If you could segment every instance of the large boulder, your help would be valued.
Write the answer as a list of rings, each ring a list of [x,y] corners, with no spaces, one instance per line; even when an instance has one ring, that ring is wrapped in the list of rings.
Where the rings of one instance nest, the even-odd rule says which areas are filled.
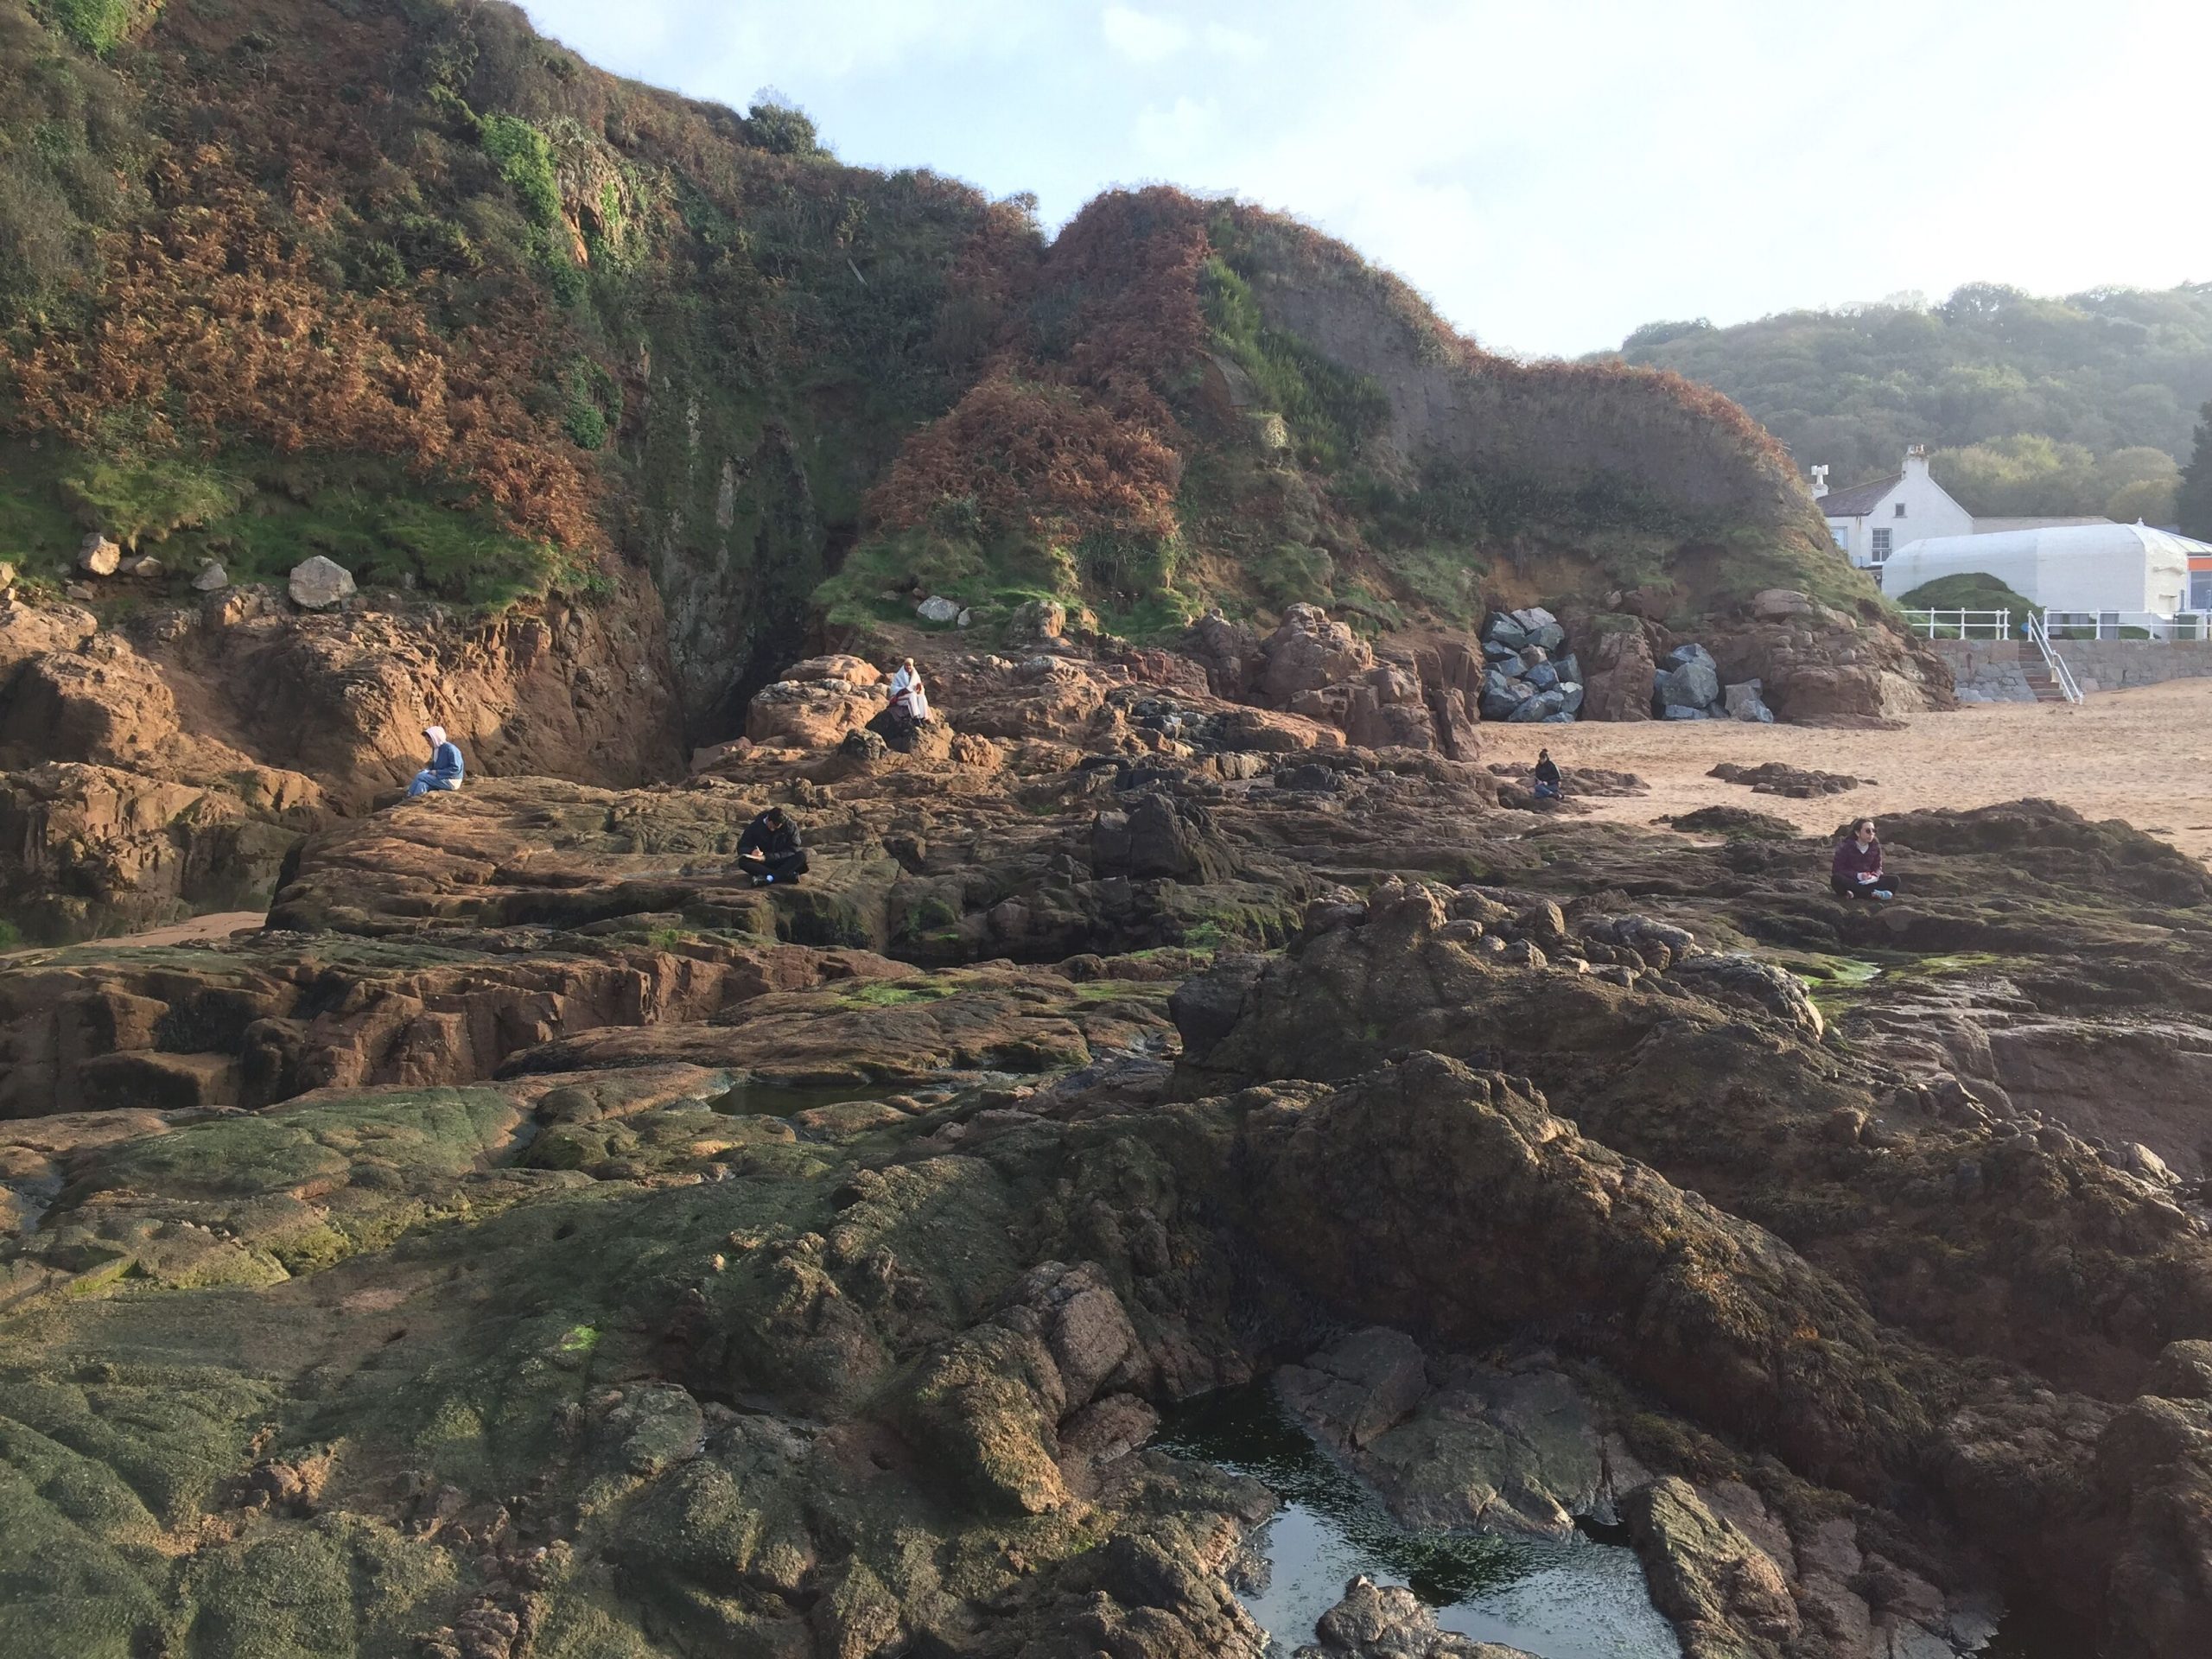
[[[97,532],[87,534],[80,546],[77,558],[77,569],[87,575],[106,578],[118,573],[122,557],[122,550],[117,543]]]
[[[866,727],[884,705],[884,693],[874,683],[827,677],[779,680],[756,693],[747,709],[746,735],[753,744],[813,750],[834,748],[849,731]]]
[[[1142,792],[1124,809],[1100,813],[1094,820],[1091,833],[1091,863],[1097,876],[1205,881],[1221,880],[1228,872],[1230,863],[1206,808],[1155,790]]]
[[[1671,1476],[1630,1492],[1622,1504],[1644,1568],[1654,1602],[1676,1625],[1687,1653],[1699,1659],[1733,1659],[1733,1656],[1779,1652],[1801,1632],[1802,1618],[1783,1569],[1751,1537],[1709,1507],[1688,1483]]]
[[[874,686],[884,677],[880,671],[864,659],[849,654],[834,653],[802,660],[785,670],[780,680],[790,682],[840,683],[857,687]]]
[[[1762,699],[1762,682],[1755,679],[1741,683],[1728,684],[1723,687],[1723,702],[1726,711],[1730,717],[1741,721],[1754,723],[1774,723],[1774,715]]]
[[[1209,610],[1185,635],[1182,649],[1204,666],[1211,690],[1216,695],[1234,699],[1246,695],[1263,665],[1259,643],[1248,627],[1229,620],[1218,609]]]
[[[1372,652],[1344,625],[1332,620],[1319,607],[1300,602],[1288,607],[1278,629],[1259,647],[1263,661],[1259,690],[1271,706],[1287,709],[1299,693],[1351,681],[1376,665]]]
[[[1352,1333],[1274,1376],[1278,1395],[1323,1442],[1378,1491],[1395,1516],[1409,1526],[1442,1529],[1475,1529],[1567,1539],[1574,1533],[1573,1516],[1598,1509],[1605,1478],[1600,1441],[1587,1408],[1567,1376],[1537,1360],[1503,1368],[1459,1357],[1431,1358],[1408,1336],[1383,1326]]]
[[[348,570],[322,555],[315,555],[294,568],[288,576],[288,592],[293,602],[306,610],[321,611],[333,607],[357,592],[355,580]]]
[[[1605,721],[1637,721],[1649,719],[1654,664],[1648,642],[1640,626],[1613,628],[1599,634],[1590,650],[1590,671],[1580,682],[1585,694],[1580,712],[1583,718]]]
[[[1534,1659],[1522,1650],[1441,1631],[1433,1611],[1407,1588],[1379,1586],[1363,1574],[1348,1581],[1343,1599],[1316,1622],[1314,1643],[1297,1648],[1293,1659]]]
[[[1722,684],[1710,658],[1701,655],[1685,660],[1669,671],[1662,671],[1655,685],[1655,694],[1662,708],[1686,708],[1706,711],[1719,702]]]

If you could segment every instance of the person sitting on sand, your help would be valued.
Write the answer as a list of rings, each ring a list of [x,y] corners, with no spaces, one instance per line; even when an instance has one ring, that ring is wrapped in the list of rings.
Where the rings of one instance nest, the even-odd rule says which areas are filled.
[[[461,789],[466,771],[461,750],[449,739],[443,727],[433,723],[423,729],[423,734],[432,747],[430,764],[414,776],[407,792],[409,799],[418,798],[432,791],[452,791]]]
[[[1886,900],[1893,897],[1894,884],[1885,878],[1883,855],[1872,819],[1859,820],[1852,833],[1837,846],[1832,861],[1831,887],[1838,896],[1854,899]]]
[[[779,805],[772,805],[756,817],[743,833],[738,846],[739,869],[749,877],[753,885],[768,885],[781,881],[793,885],[810,866],[797,829]]]
[[[1534,772],[1533,793],[1537,799],[1559,799],[1561,795],[1561,779],[1560,771],[1547,749],[1541,749]]]

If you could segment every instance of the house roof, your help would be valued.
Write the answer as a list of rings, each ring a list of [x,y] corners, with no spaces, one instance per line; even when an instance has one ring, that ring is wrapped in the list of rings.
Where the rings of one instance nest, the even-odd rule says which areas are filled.
[[[1871,512],[1904,478],[1900,472],[1817,499],[1818,504],[1826,517],[1832,518],[1863,517]]]

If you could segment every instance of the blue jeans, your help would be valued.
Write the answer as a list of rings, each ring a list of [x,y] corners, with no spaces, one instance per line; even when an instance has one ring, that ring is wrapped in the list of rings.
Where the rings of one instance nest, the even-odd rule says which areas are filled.
[[[414,777],[407,793],[410,799],[416,798],[433,790],[449,791],[457,791],[461,786],[460,779],[442,776],[425,767]]]
[[[1534,785],[1533,794],[1536,798],[1554,799],[1560,798],[1560,788],[1558,785],[1544,781],[1538,781]]]

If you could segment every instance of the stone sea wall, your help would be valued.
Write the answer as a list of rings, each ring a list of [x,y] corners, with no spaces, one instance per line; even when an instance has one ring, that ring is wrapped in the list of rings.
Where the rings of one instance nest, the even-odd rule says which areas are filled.
[[[2185,677],[2212,676],[2212,642],[2164,642],[2143,640],[2060,641],[2057,647],[2084,692],[2110,691]],[[1963,701],[2034,701],[2034,696],[2024,671],[2040,663],[2039,653],[2024,642],[1933,640],[1928,644],[1952,668],[1955,690]]]

